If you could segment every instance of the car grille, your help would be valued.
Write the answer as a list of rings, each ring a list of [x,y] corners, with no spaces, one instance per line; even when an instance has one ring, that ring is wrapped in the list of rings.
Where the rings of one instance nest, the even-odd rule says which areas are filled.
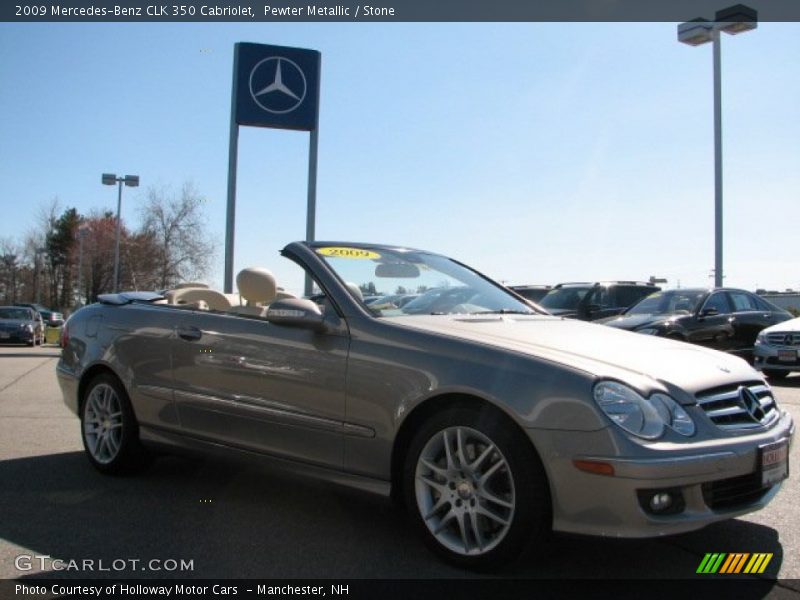
[[[800,332],[776,332],[767,334],[767,340],[770,345],[777,346],[800,346]]]
[[[725,430],[744,430],[770,426],[779,418],[779,412],[770,388],[762,382],[749,382],[749,383],[734,385],[711,389],[697,394],[697,400],[699,405],[714,424],[718,427]]]
[[[751,504],[758,501],[769,491],[770,487],[763,487],[760,473],[756,472],[750,474],[733,478],[725,479],[703,484],[702,491],[706,505],[713,510],[720,510],[733,509]]]

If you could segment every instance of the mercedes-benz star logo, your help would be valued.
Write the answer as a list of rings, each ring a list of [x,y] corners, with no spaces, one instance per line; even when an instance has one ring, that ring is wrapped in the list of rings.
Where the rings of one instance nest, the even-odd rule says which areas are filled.
[[[307,90],[307,84],[305,75],[300,67],[293,61],[287,58],[279,56],[272,56],[264,59],[257,63],[250,73],[249,84],[250,93],[255,103],[265,111],[275,114],[285,114],[294,110],[304,101]]]
[[[765,415],[758,398],[750,389],[745,386],[740,386],[738,392],[740,403],[754,421],[761,423]]]

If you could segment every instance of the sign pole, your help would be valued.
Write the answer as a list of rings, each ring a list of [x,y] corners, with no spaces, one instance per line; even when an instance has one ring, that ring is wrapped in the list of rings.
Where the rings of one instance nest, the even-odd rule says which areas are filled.
[[[309,153],[308,196],[307,208],[306,241],[315,241],[316,200],[317,176],[318,150],[318,127],[310,132]],[[306,272],[305,281],[305,296],[310,296],[312,293],[313,283],[309,274]]]
[[[310,131],[306,239],[313,242],[315,235],[318,148],[318,132],[321,54],[314,50],[242,42],[235,44],[234,53],[229,152],[228,193],[227,197],[224,292],[233,293],[235,210],[239,127],[243,125],[304,131]],[[310,296],[313,286],[310,277],[306,274],[305,293]]]
[[[239,52],[236,48],[234,52],[231,119],[230,124],[229,157],[227,197],[224,277],[224,293],[233,293],[234,243],[235,217],[236,185],[238,157],[238,139],[239,127],[236,117],[236,108],[238,81],[238,70]]]

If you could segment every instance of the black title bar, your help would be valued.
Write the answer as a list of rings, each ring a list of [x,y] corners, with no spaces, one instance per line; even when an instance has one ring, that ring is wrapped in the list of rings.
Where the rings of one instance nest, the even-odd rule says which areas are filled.
[[[366,22],[681,22],[700,17],[713,19],[716,12],[727,5],[725,0],[351,0],[176,0],[162,3],[149,0],[8,0],[0,3],[0,22],[177,22]],[[800,0],[750,0],[746,4],[758,12],[758,21],[800,22]]]

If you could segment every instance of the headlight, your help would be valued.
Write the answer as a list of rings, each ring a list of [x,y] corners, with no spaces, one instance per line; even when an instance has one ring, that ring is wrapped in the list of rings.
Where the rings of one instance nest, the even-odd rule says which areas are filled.
[[[756,344],[767,344],[767,337],[766,333],[762,330],[762,331],[758,333],[755,343]]]
[[[657,393],[650,396],[649,400],[655,407],[661,417],[668,426],[678,433],[685,436],[690,436],[694,434],[695,428],[693,421],[686,411],[671,397],[664,394]]]
[[[29,324],[25,324],[23,323],[19,325],[20,329],[27,330],[25,331],[32,332],[33,330],[33,326]]]
[[[653,335],[654,335],[658,334],[659,330],[656,328],[642,328],[635,331],[638,333]]]
[[[646,439],[657,439],[663,435],[665,427],[670,427],[678,433],[687,436],[692,435],[695,430],[693,422],[688,414],[675,400],[664,394],[657,393],[646,399],[632,389],[617,382],[605,381],[595,385],[593,397],[601,409],[614,423],[630,433]]]

